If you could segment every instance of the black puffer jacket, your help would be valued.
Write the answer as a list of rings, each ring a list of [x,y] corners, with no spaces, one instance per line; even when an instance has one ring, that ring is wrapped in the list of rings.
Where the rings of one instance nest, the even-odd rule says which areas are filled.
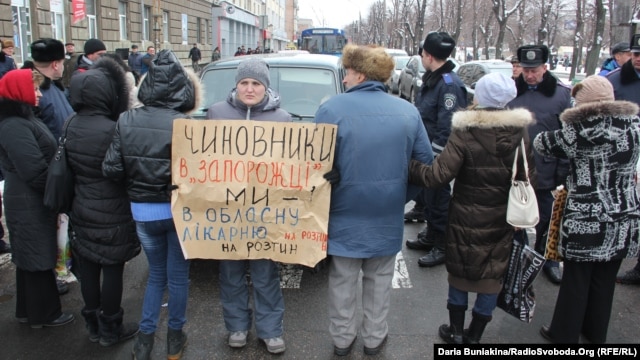
[[[193,72],[183,67],[173,52],[169,50],[162,50],[153,59],[149,71],[141,82],[138,97],[145,106],[130,110],[120,115],[112,143],[103,161],[103,174],[115,179],[126,180],[128,194],[132,202],[144,202],[149,203],[170,202],[171,188],[171,149],[173,121],[180,118],[188,118],[187,113],[196,109],[201,95],[199,80]]]
[[[129,201],[124,183],[117,183],[102,175],[102,162],[111,142],[119,114],[127,110],[129,98],[124,69],[111,58],[103,57],[91,69],[72,76],[70,87],[70,101],[76,113],[70,120],[67,135],[66,147],[69,164],[75,176],[75,195],[70,216],[72,228],[70,239],[73,251],[82,257],[96,263],[112,265],[124,262],[136,256],[140,251],[140,245],[136,233],[135,223],[132,218]]]

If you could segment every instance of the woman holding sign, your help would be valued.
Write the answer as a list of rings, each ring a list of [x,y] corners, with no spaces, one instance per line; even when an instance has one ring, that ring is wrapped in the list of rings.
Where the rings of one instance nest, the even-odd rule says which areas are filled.
[[[171,150],[173,123],[175,119],[186,118],[188,113],[197,109],[201,93],[197,76],[191,71],[184,68],[171,50],[162,50],[153,59],[146,77],[141,81],[138,97],[144,106],[126,111],[119,116],[112,142],[103,162],[103,173],[108,177],[125,181],[138,236],[149,264],[149,274],[146,287],[138,336],[133,349],[134,358],[138,360],[150,358],[165,290],[168,288],[169,298],[168,306],[167,359],[172,360],[180,359],[188,338],[182,330],[186,322],[186,311],[189,289],[189,261],[184,258],[172,217],[170,200],[172,188],[171,171]]]
[[[257,337],[263,340],[269,352],[275,354],[284,352],[283,327],[284,301],[280,285],[279,270],[277,264],[269,259],[258,259],[254,260],[220,260],[220,286],[225,326],[230,333],[228,343],[230,347],[239,348],[246,346],[248,333],[251,326],[252,311],[249,307],[249,292],[246,277],[246,268],[248,268],[253,286]],[[280,107],[280,100],[275,91],[269,88],[270,82],[268,65],[261,59],[248,59],[239,64],[236,77],[236,87],[230,93],[226,100],[212,105],[207,112],[207,118],[221,120],[248,120],[290,122],[292,117]]]

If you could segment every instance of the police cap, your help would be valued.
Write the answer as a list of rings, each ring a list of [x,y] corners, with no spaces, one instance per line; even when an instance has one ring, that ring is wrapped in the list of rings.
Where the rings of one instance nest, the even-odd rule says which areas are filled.
[[[541,65],[547,62],[549,54],[549,50],[547,46],[543,45],[526,45],[521,47],[517,51],[517,55],[521,66],[525,68],[530,67],[536,67]]]

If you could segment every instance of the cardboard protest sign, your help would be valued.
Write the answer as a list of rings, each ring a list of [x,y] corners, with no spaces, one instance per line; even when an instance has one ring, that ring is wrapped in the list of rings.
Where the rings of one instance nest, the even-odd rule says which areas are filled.
[[[331,186],[322,176],[332,169],[337,129],[336,125],[236,120],[195,120],[179,119],[174,122],[172,144],[172,181],[178,188],[172,192],[172,213],[185,258],[218,259],[271,259],[279,262],[300,264],[312,267],[326,256],[328,224]]]

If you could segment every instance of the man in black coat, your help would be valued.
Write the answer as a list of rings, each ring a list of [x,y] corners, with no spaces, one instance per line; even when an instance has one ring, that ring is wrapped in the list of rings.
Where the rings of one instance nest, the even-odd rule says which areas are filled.
[[[199,62],[201,59],[201,52],[199,48],[197,47],[197,43],[194,43],[189,53],[188,58],[192,60],[192,68],[196,73],[199,69]]]

